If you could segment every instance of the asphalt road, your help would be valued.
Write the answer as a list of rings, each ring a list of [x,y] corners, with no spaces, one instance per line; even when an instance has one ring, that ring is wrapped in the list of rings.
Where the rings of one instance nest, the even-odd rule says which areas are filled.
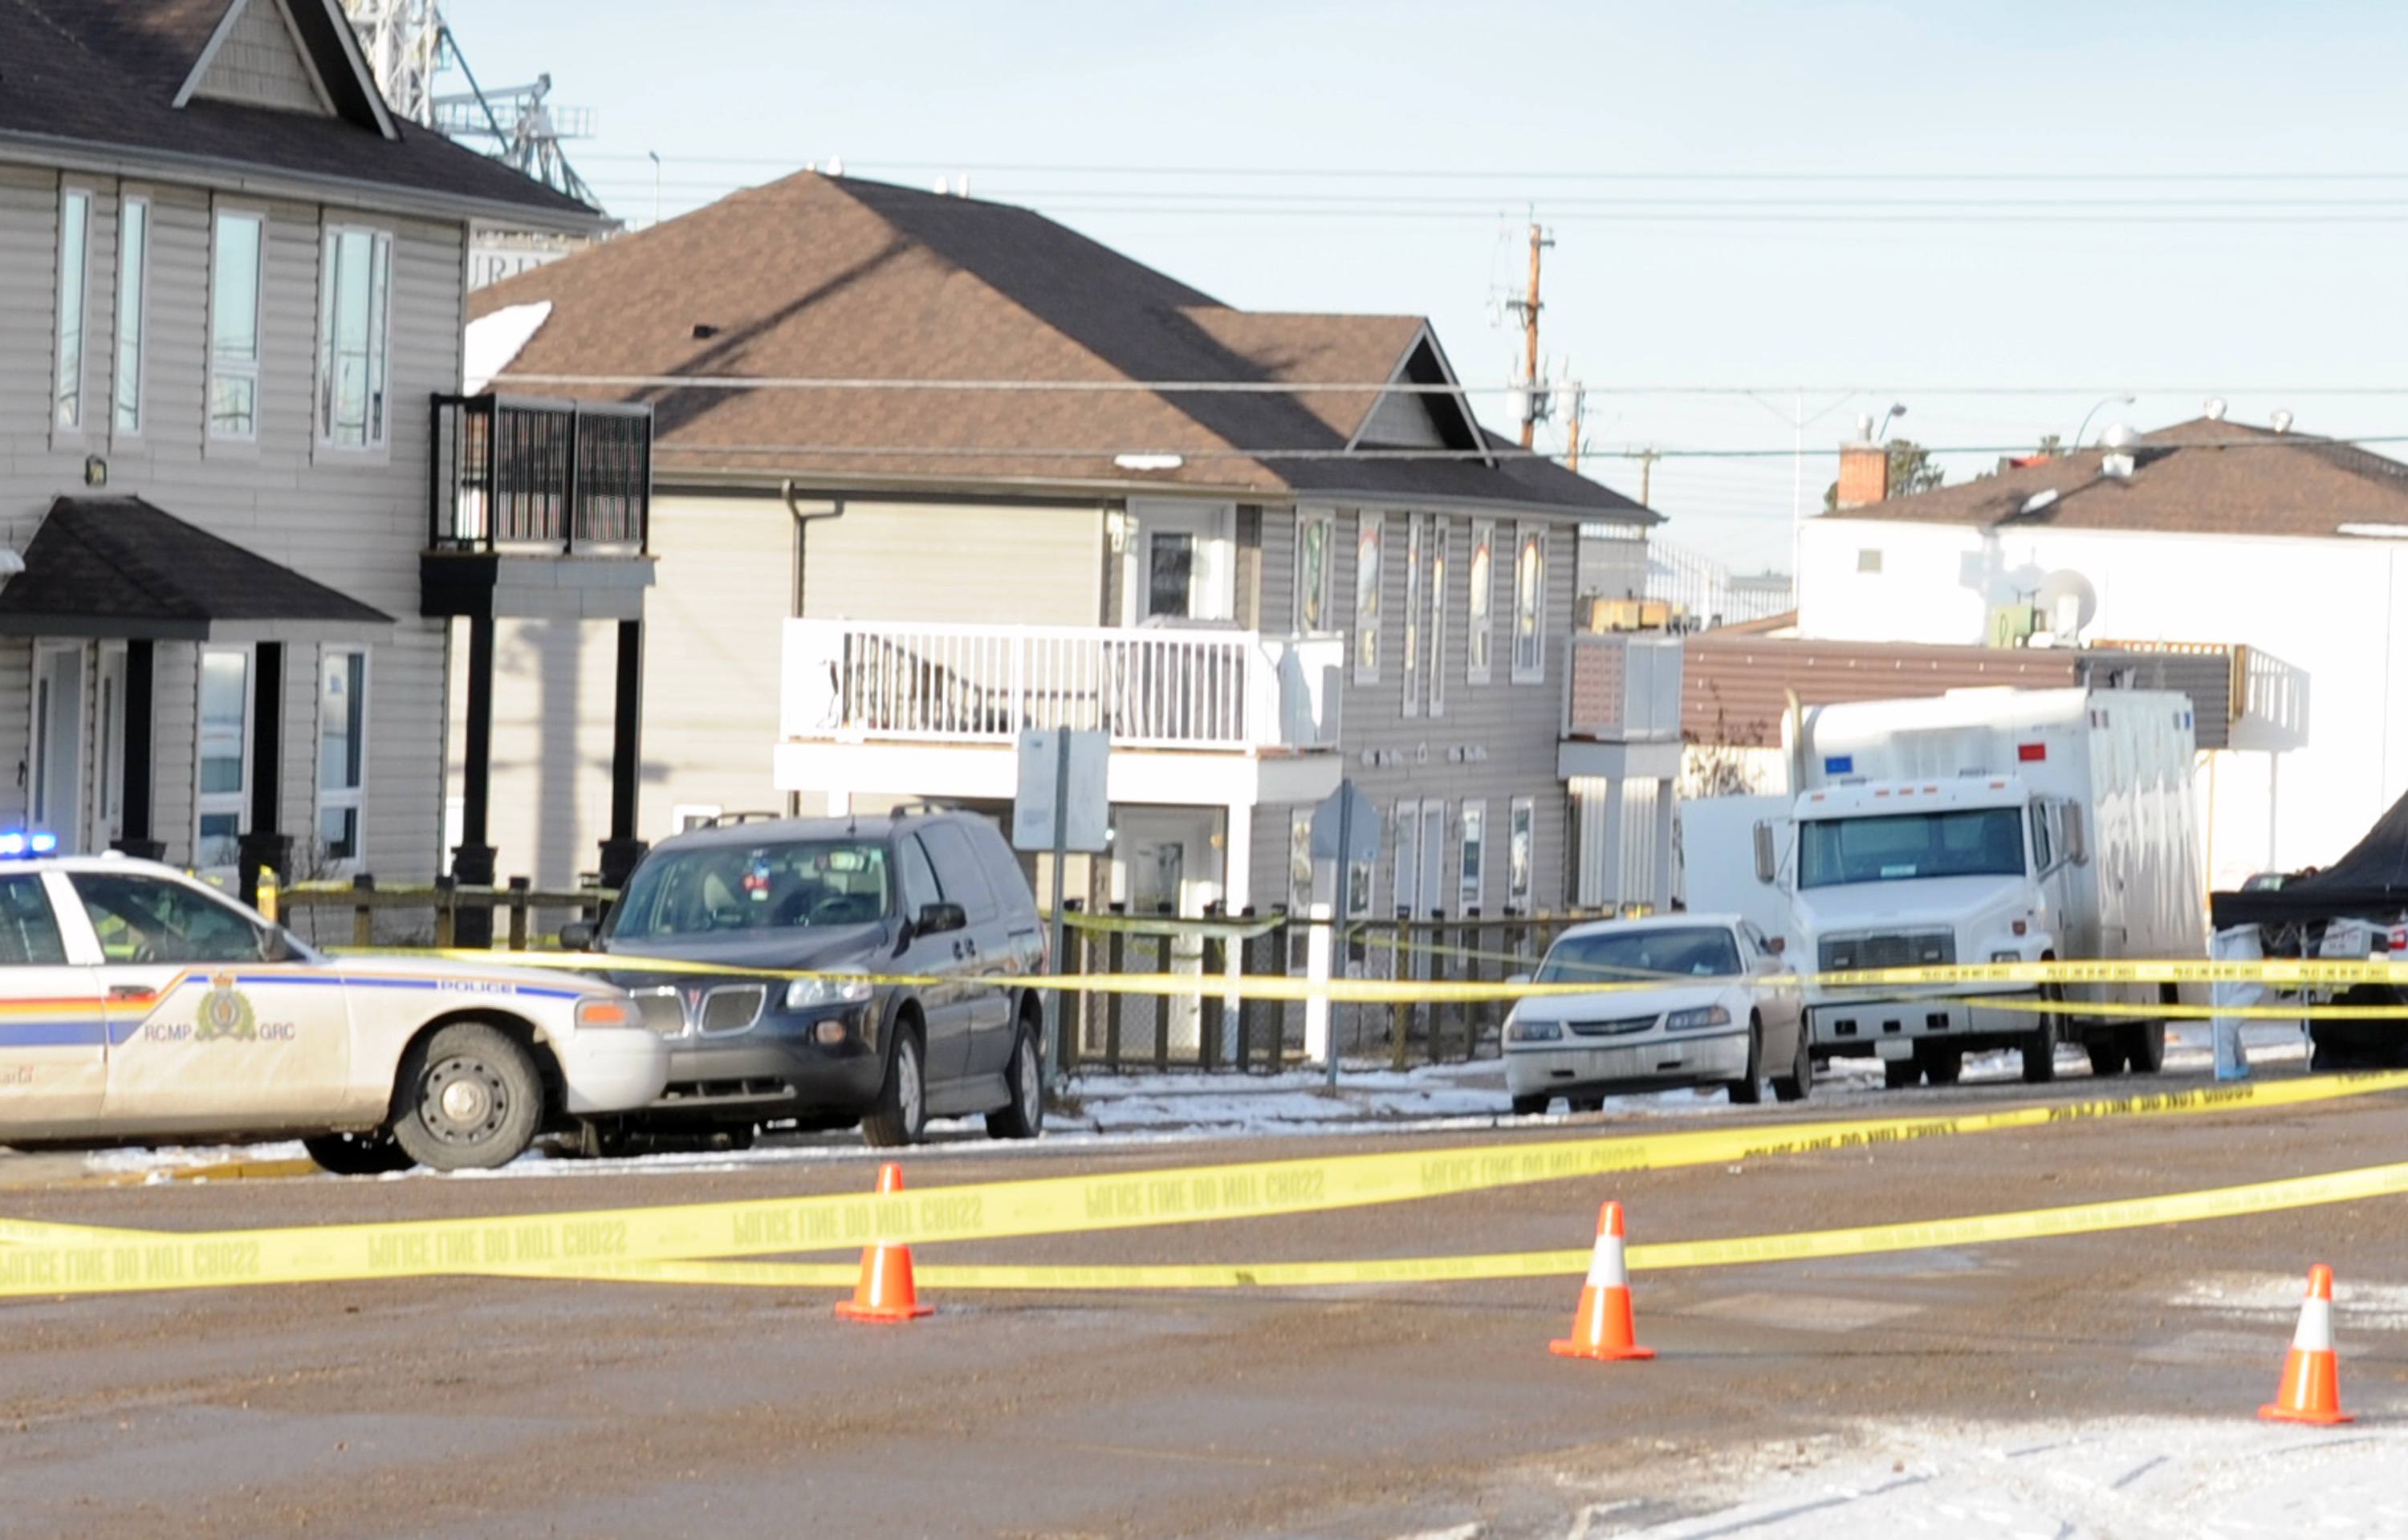
[[[1616,1529],[1712,1509],[1753,1473],[1845,1454],[1857,1430],[1914,1419],[2249,1418],[2274,1387],[2289,1324],[2225,1319],[2186,1297],[2236,1280],[2292,1277],[2323,1260],[2342,1277],[2345,1389],[2361,1415],[2408,1417],[2408,1335],[2352,1329],[2348,1291],[2408,1286],[2408,1199],[2172,1228],[1819,1262],[1641,1275],[1635,1288],[1650,1364],[1571,1363],[1544,1350],[1570,1320],[1576,1279],[1195,1295],[937,1297],[938,1316],[903,1329],[839,1322],[825,1292],[455,1278],[0,1303],[0,1534],[233,1535],[1406,1535],[1478,1525],[1483,1535],[1565,1534],[1604,1504]],[[1583,1247],[1602,1197],[1625,1201],[1636,1241],[1722,1236],[2042,1206],[2301,1175],[2401,1160],[2408,1100],[2387,1094],[2275,1112],[2081,1123],[1844,1153],[1555,1183],[1334,1214],[943,1248],[945,1261],[1150,1262],[1297,1259]],[[863,1161],[669,1174],[576,1172],[521,1179],[281,1180],[105,1189],[33,1185],[5,1193],[11,1216],[110,1226],[204,1229],[576,1208],[859,1190]],[[913,1184],[1526,1139],[1610,1127],[1590,1119],[1532,1132],[1372,1135],[1129,1148],[1017,1149],[922,1162]],[[2019,1085],[1884,1100],[1898,1111],[2032,1100]],[[2073,1100],[2102,1090],[2080,1078],[2038,1094]]]

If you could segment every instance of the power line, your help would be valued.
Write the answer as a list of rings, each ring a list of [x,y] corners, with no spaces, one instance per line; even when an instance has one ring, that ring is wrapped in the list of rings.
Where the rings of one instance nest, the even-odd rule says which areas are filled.
[[[1478,395],[1512,393],[1525,389],[1523,383],[1425,383],[1404,380],[1333,381],[930,378],[712,375],[613,375],[509,371],[491,377],[494,382],[628,389],[867,391],[1045,393],[1285,394],[1380,392]],[[1918,395],[1928,397],[2042,397],[2108,393],[2386,397],[2408,395],[2408,385],[2244,385],[2210,382],[2205,384],[2073,383],[2044,386],[1944,386],[1888,383],[1704,385],[1682,384],[1585,385],[1591,394],[1617,397],[1665,396],[1745,397],[1777,393]]]
[[[1164,445],[1034,448],[1018,446],[691,443],[663,441],[654,448],[661,454],[783,455],[843,458],[1021,459],[1091,460],[1109,457],[1189,461],[1363,462],[1454,463],[1485,460],[1561,461],[1566,452],[1498,446],[1486,449],[1274,449],[1194,448]],[[2408,442],[2408,433],[2343,437],[2271,434],[2186,442],[2166,448],[2216,449],[2298,447],[2354,447]],[[1790,460],[1799,454],[1795,445],[1777,448],[1658,449],[1653,451],[1661,460]],[[1929,454],[2027,455],[2033,451],[2028,439],[2012,443],[1979,445],[1917,445]],[[1592,443],[1584,451],[1597,457],[1610,452]]]
[[[2132,171],[2099,172],[1771,172],[1535,170],[1522,166],[1490,169],[1456,168],[1141,165],[1106,164],[854,161],[854,170],[980,174],[1043,174],[1143,177],[1222,177],[1268,178],[1477,180],[1632,183],[1698,182],[1794,184],[2087,183],[2129,185],[2152,183],[2408,182],[2408,171],[2366,171],[2160,172]],[[666,164],[764,166],[801,170],[827,156],[673,155],[661,157]],[[591,162],[649,163],[649,155],[638,151],[580,155]]]

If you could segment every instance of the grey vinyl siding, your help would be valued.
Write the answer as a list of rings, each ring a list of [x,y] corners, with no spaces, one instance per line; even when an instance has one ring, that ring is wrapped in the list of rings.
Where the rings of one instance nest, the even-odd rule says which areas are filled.
[[[86,456],[105,462],[108,494],[140,496],[176,516],[394,616],[393,632],[371,638],[368,784],[364,807],[366,865],[381,879],[427,880],[436,873],[443,826],[444,622],[419,617],[419,556],[424,545],[429,395],[458,388],[466,229],[455,223],[344,211],[331,217],[394,234],[389,448],[380,455],[338,458],[315,451],[311,412],[318,345],[320,244],[326,212],[311,204],[224,193],[226,202],[266,214],[259,442],[241,446],[206,442],[204,411],[212,194],[207,187],[70,177],[94,192],[86,316],[83,432],[55,438],[50,428],[60,174],[0,164],[0,538],[22,550],[54,497],[86,492]],[[157,651],[153,830],[174,862],[189,861],[194,836],[197,649],[163,643]],[[151,200],[142,425],[139,437],[112,433],[118,200],[135,192]],[[304,840],[315,833],[317,636],[296,634],[287,644],[281,823]],[[0,650],[0,769],[22,763],[27,749],[29,651]]]
[[[313,76],[299,53],[280,10],[281,0],[249,0],[209,63],[194,94],[282,109],[325,114]]]
[[[1465,800],[1485,801],[1488,818],[1483,913],[1496,917],[1506,908],[1511,802],[1529,796],[1534,811],[1531,907],[1556,910],[1569,902],[1570,819],[1567,788],[1557,775],[1563,656],[1573,616],[1576,521],[1567,519],[1519,520],[1511,514],[1448,512],[1443,714],[1426,714],[1430,661],[1426,651],[1418,685],[1424,710],[1411,719],[1402,714],[1405,683],[1401,663],[1410,535],[1406,510],[1391,506],[1383,543],[1382,668],[1378,684],[1356,685],[1351,665],[1356,546],[1355,505],[1337,505],[1333,544],[1333,619],[1349,633],[1349,665],[1342,675],[1342,768],[1383,814],[1383,856],[1374,878],[1374,914],[1392,914],[1396,888],[1393,815],[1399,800],[1444,799],[1448,813],[1441,911],[1457,913],[1454,877]],[[1537,683],[1512,684],[1510,664],[1513,526],[1532,520],[1548,528],[1544,626],[1548,640],[1544,678]],[[1498,543],[1492,572],[1495,627],[1490,680],[1482,686],[1467,683],[1471,525],[1475,518],[1495,519]],[[1265,512],[1262,571],[1265,630],[1290,631],[1297,620],[1294,558],[1298,510],[1284,506]],[[1257,807],[1253,844],[1254,902],[1259,908],[1286,901],[1288,808]],[[1477,747],[1485,753],[1479,763],[1458,763],[1448,750]],[[1365,763],[1393,752],[1403,755],[1403,763]]]

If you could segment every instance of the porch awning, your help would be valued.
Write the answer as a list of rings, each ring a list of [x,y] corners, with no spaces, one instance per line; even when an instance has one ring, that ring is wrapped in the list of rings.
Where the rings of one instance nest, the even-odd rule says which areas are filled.
[[[24,571],[0,586],[0,635],[194,641],[261,639],[293,635],[374,633],[394,625],[394,618],[131,496],[58,498],[23,553]]]

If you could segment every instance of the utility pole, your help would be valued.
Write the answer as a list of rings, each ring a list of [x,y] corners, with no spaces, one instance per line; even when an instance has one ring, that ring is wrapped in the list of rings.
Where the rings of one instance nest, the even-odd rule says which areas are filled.
[[[1521,447],[1526,450],[1534,448],[1536,423],[1543,414],[1540,391],[1540,330],[1541,252],[1555,243],[1534,219],[1528,227],[1528,276],[1526,292],[1512,307],[1520,314],[1525,330],[1524,407],[1521,428]]]
[[[1638,460],[1641,466],[1641,494],[1638,501],[1643,506],[1650,506],[1653,463],[1662,456],[1651,447],[1641,450],[1628,451],[1626,457]]]
[[[1570,386],[1572,403],[1568,426],[1568,443],[1567,468],[1573,472],[1578,472],[1581,449],[1582,422],[1584,406],[1584,392],[1576,382]]]

